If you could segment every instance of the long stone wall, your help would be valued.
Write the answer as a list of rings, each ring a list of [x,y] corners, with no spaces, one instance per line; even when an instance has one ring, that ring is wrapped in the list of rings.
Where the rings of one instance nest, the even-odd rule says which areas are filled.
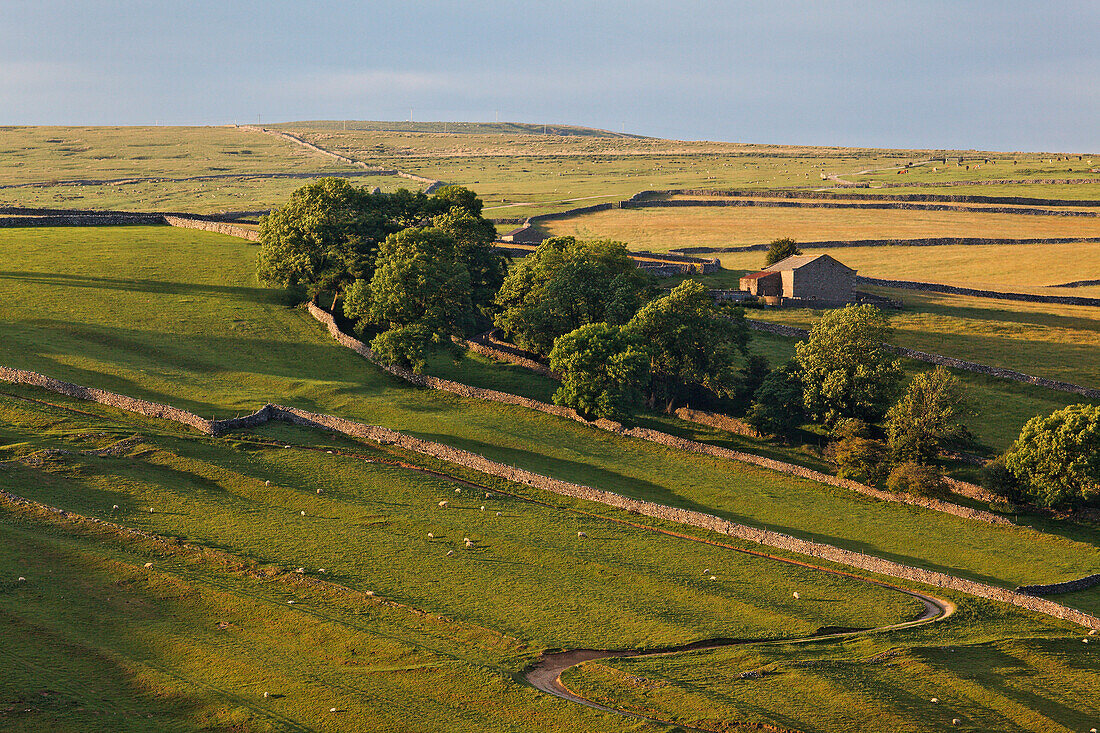
[[[853,193],[841,191],[785,189],[773,190],[747,189],[675,189],[666,191],[650,191],[645,198],[668,195],[727,197],[735,198],[742,197],[765,198],[859,200],[868,200],[924,202],[1000,204],[1010,205],[1076,207],[1100,207],[1100,200],[1036,198],[1032,197],[953,194],[897,194],[886,196],[876,196],[864,193]]]
[[[1100,298],[1077,296],[1047,295],[1000,291],[993,291],[935,283],[916,281],[884,279],[861,276],[857,276],[856,280],[859,284],[901,289],[916,290],[1006,300],[1096,307],[1100,307]]]
[[[203,230],[231,236],[239,237],[251,241],[260,241],[260,231],[225,222],[207,221],[187,217],[163,216],[164,222],[171,226]]]
[[[1052,595],[1086,590],[1100,584],[1100,573],[1073,580],[1054,584],[1019,586],[1015,592],[1027,595],[1038,596]]]
[[[1089,211],[1000,206],[973,206],[897,201],[868,201],[850,202],[807,200],[708,199],[677,199],[673,200],[649,200],[620,202],[618,207],[608,204],[606,208],[666,208],[697,207],[753,207],[776,208],[806,208],[876,210],[909,210],[1012,214],[1038,216],[1077,217],[1096,218],[1100,213]]]
[[[378,364],[387,372],[416,385],[448,392],[469,398],[515,405],[579,422],[618,434],[682,450],[753,465],[800,478],[853,491],[880,500],[919,506],[965,518],[1001,525],[1012,524],[1009,520],[990,512],[974,509],[935,499],[905,494],[895,494],[800,466],[679,437],[651,429],[638,427],[626,428],[619,422],[604,419],[588,422],[571,409],[507,393],[475,387],[435,377],[416,374],[400,367]],[[376,364],[370,348],[357,339],[342,332],[329,313],[311,302],[308,307],[314,318],[323,323],[336,341]]]
[[[1100,618],[1038,597],[911,566],[781,533],[731,522],[712,515],[629,498],[610,492],[547,477],[491,460],[474,453],[410,436],[382,427],[372,426],[338,417],[275,405],[267,405],[252,415],[225,421],[208,421],[182,410],[62,382],[34,373],[0,367],[0,379],[37,386],[56,392],[190,425],[210,434],[256,425],[274,419],[306,427],[324,429],[381,444],[393,445],[483,473],[573,498],[596,502],[636,514],[701,528],[744,540],[861,569],[870,572],[999,601],[1086,627],[1100,629]]]
[[[1095,399],[1100,398],[1100,389],[1087,388],[1080,385],[1030,375],[1010,369],[996,367],[893,345],[885,345],[894,352],[905,357],[924,362],[987,375],[1003,379],[1025,383],[1058,391],[1076,394]],[[751,319],[745,319],[750,329],[781,336],[795,338],[803,338],[808,335],[808,330],[790,326]]]
[[[1012,245],[1087,243],[1100,243],[1100,237],[1019,238],[1015,239],[999,238],[953,237],[933,238],[842,240],[823,240],[797,243],[800,249],[825,249],[855,247],[912,246],[965,246]],[[766,243],[760,244],[718,247],[706,246],[679,248],[673,251],[685,254],[703,254],[732,253],[754,251],[766,251],[770,245]],[[1068,284],[1057,287],[1073,287]],[[1100,284],[1099,280],[1091,284]]]

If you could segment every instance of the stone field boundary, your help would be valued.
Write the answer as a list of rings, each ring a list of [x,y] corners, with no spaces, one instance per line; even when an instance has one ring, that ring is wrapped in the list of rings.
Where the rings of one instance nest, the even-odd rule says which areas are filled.
[[[994,299],[1081,306],[1100,307],[1100,298],[1077,296],[1047,295],[1000,291],[993,291],[936,283],[918,281],[883,279],[856,275],[856,283],[891,288],[943,293]]]
[[[368,425],[338,417],[270,404],[247,416],[224,420],[208,420],[181,409],[56,380],[37,373],[0,366],[0,380],[40,387],[57,393],[187,425],[205,434],[216,435],[233,430],[257,426],[271,420],[278,420],[304,427],[326,430],[384,445],[394,445],[444,462],[572,498],[596,502],[635,514],[696,527],[750,542],[861,569],[869,572],[1002,602],[1089,628],[1100,629],[1100,618],[1046,599],[892,561],[781,533],[739,524],[708,514],[629,498],[610,492],[547,477],[488,459],[475,453],[406,435],[383,427]]]
[[[909,246],[976,246],[999,245],[1060,244],[1080,243],[1085,244],[1100,243],[1100,237],[1017,238],[936,237],[930,238],[895,239],[833,240],[824,240],[800,242],[796,245],[801,249],[823,249],[857,247]],[[700,254],[734,253],[756,251],[766,251],[770,245],[766,243],[759,244],[719,247],[707,246],[677,248],[671,251],[689,255]],[[1073,287],[1068,284],[1048,287]]]
[[[920,361],[1034,385],[1058,391],[1076,394],[1094,399],[1100,398],[1100,389],[1094,389],[1066,382],[1028,375],[1017,371],[920,351],[904,347],[887,344],[885,346],[898,355]],[[809,334],[807,329],[752,319],[745,319],[750,329],[784,337],[803,338]]]

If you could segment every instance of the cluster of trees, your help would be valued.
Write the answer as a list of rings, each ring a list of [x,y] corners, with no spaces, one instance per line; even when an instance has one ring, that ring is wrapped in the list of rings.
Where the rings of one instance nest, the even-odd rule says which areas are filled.
[[[754,395],[744,419],[759,432],[785,439],[793,438],[804,423],[812,422],[828,428],[832,439],[827,452],[842,477],[910,493],[933,494],[942,489],[942,474],[935,461],[944,443],[967,440],[968,433],[958,422],[963,403],[958,380],[942,367],[916,375],[903,391],[901,366],[888,347],[893,332],[885,315],[875,307],[864,305],[828,311],[814,324],[806,340],[796,343],[796,358],[765,375]]]
[[[548,238],[507,275],[495,301],[494,324],[519,346],[549,357],[551,367],[562,376],[562,385],[555,395],[556,403],[574,408],[584,417],[622,419],[642,403],[670,410],[692,396],[728,394],[736,381],[737,368],[747,352],[748,331],[741,311],[724,312],[698,282],[686,281],[662,297],[657,297],[653,278],[638,268],[623,244],[606,240],[583,241],[570,237]]]
[[[506,261],[493,248],[496,228],[482,216],[482,203],[472,191],[458,186],[443,187],[430,196],[402,189],[392,194],[375,193],[337,178],[326,178],[296,190],[287,204],[260,219],[259,275],[266,282],[297,289],[314,299],[324,292],[333,295],[333,306],[342,295],[344,315],[355,322],[358,331],[375,333],[370,346],[383,361],[422,370],[426,351],[432,344],[451,347],[451,336],[464,336],[488,321],[491,305],[506,273]]]

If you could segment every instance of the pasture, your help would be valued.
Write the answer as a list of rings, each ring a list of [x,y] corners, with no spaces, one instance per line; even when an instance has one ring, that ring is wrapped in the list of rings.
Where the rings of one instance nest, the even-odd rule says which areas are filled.
[[[1090,573],[1100,560],[1095,532],[1074,526],[1066,537],[1020,528],[997,528],[911,507],[877,502],[852,493],[749,466],[677,451],[521,408],[481,402],[408,386],[331,341],[321,326],[277,291],[260,287],[254,279],[255,246],[227,237],[188,229],[130,228],[3,230],[4,245],[23,269],[0,274],[1,315],[0,363],[43,372],[59,378],[172,404],[209,416],[230,417],[272,401],[382,425],[469,450],[546,475],[654,501],[716,513],[735,521],[754,524],[1004,585],[1062,580]],[[999,381],[994,387],[1054,401],[1071,396]],[[1100,608],[1100,592],[1091,591],[1078,600],[1083,608]],[[1036,414],[1035,404],[1016,402],[1020,413]],[[91,276],[108,262],[112,277]]]
[[[664,252],[685,247],[719,247],[764,244],[781,237],[789,237],[801,242],[874,239],[897,239],[943,237],[1017,238],[1100,237],[1100,218],[943,211],[745,207],[686,207],[681,208],[615,209],[540,223],[539,228],[551,236],[571,235],[586,238],[608,238],[627,243],[633,249]],[[763,253],[749,252],[723,256],[723,266],[736,269],[741,262],[757,262],[763,259]],[[927,257],[934,258],[939,247],[931,248]],[[898,259],[898,252],[891,247],[889,255]],[[863,274],[875,275],[873,268]]]

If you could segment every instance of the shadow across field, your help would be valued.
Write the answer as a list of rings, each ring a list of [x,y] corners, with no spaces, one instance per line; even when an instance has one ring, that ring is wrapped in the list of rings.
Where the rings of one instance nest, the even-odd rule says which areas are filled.
[[[171,282],[159,280],[100,277],[60,273],[49,273],[25,271],[0,271],[0,278],[19,281],[27,284],[116,290],[157,294],[182,295],[203,295],[226,296],[236,299],[260,303],[282,305],[292,305],[298,301],[284,290],[257,287],[212,285],[208,284]]]

